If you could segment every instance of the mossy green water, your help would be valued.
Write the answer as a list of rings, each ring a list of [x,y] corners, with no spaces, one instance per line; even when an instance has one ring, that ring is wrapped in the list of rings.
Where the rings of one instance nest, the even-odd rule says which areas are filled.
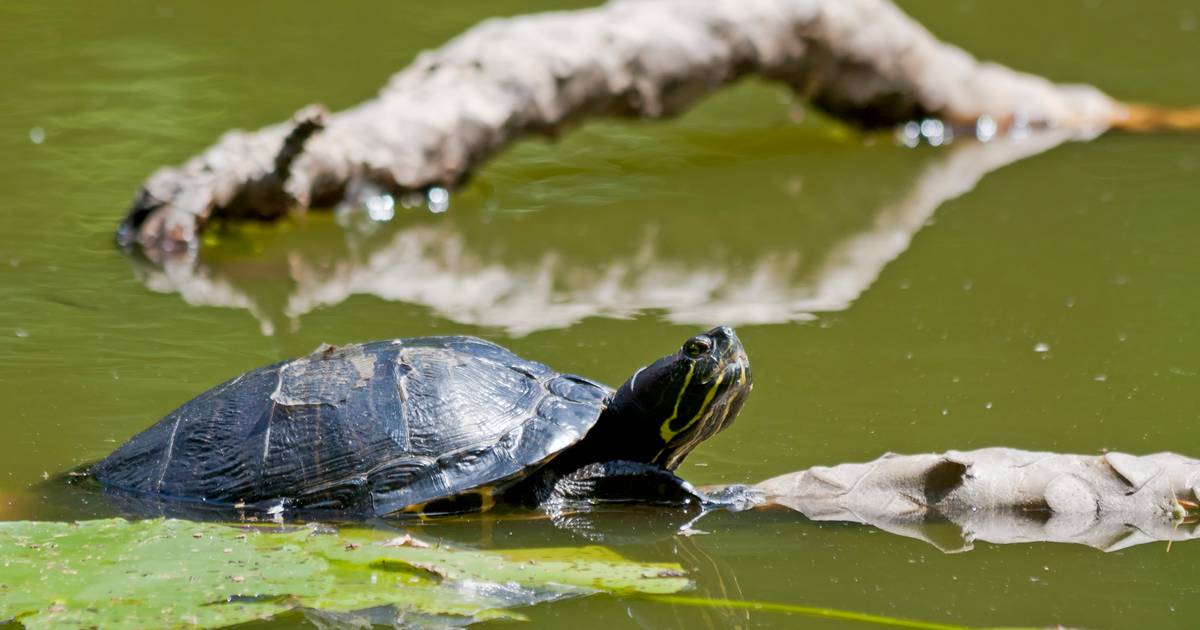
[[[680,472],[699,483],[752,481],[817,464],[869,459],[885,451],[918,452],[997,445],[1076,452],[1176,450],[1197,456],[1200,292],[1195,288],[1199,143],[1188,135],[1117,135],[1051,149],[987,174],[965,194],[941,202],[862,292],[808,319],[804,306],[852,244],[920,195],[926,175],[961,148],[905,150],[885,135],[865,136],[810,115],[798,122],[786,92],[752,83],[722,94],[675,122],[589,124],[553,144],[531,139],[498,157],[439,215],[398,207],[393,221],[344,230],[330,214],[268,230],[257,227],[215,235],[196,268],[142,271],[113,249],[111,234],[137,184],[158,165],[176,163],[206,147],[226,128],[266,125],[315,100],[340,108],[368,97],[421,48],[436,45],[486,15],[575,6],[570,3],[516,2],[338,8],[315,4],[166,5],[9,2],[0,10],[0,202],[0,397],[4,402],[0,476],[2,518],[50,520],[112,516],[112,509],[88,496],[53,492],[41,479],[99,457],[191,396],[235,374],[330,342],[444,333],[481,334],[555,367],[615,383],[704,323],[736,319],[754,365],[756,388],[740,420],[689,458]],[[791,517],[728,515],[703,523],[708,535],[684,539],[642,537],[644,518],[617,520],[628,536],[611,544],[625,556],[682,564],[697,583],[696,596],[784,603],[975,626],[1186,627],[1195,616],[1195,545],[1137,548],[1115,554],[1046,545],[980,548],[958,557],[862,528],[807,523]],[[1200,84],[1190,80],[1199,46],[1192,3],[902,3],[936,33],[981,54],[1060,80],[1093,82],[1121,98],[1177,104],[1200,104]],[[570,600],[521,611],[535,621],[579,627],[794,625],[785,612],[696,608],[618,596]],[[584,544],[535,521],[478,517],[428,524],[429,535],[489,549]],[[390,281],[387,269],[409,269],[422,288]]]

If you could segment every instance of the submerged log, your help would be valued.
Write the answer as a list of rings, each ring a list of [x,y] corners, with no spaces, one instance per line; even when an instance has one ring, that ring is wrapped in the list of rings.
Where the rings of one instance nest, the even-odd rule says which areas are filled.
[[[941,42],[886,0],[615,0],[599,8],[486,20],[438,49],[421,53],[409,67],[395,75],[375,99],[332,115],[319,106],[305,107],[290,121],[251,132],[231,131],[205,152],[178,167],[160,169],[144,183],[117,234],[120,244],[139,247],[158,260],[165,253],[194,247],[200,230],[213,219],[272,219],[311,205],[330,205],[365,191],[426,192],[460,184],[481,162],[518,137],[529,134],[555,135],[586,117],[611,116],[658,118],[681,112],[709,92],[751,74],[781,82],[831,115],[868,127],[931,117],[990,136],[1010,128],[1051,127],[1088,136],[1112,127],[1188,126],[1191,117],[1123,105],[1092,87],[1061,85],[995,64],[980,62],[959,48]]]
[[[898,455],[887,454],[872,462],[813,468],[772,478],[752,487],[764,496],[757,508],[782,507],[796,511],[813,520],[854,522],[872,525],[888,532],[928,541],[945,551],[968,551],[976,539],[996,543],[1039,542],[1072,542],[1112,551],[1142,543],[1200,538],[1200,461],[1168,452],[1142,456],[1112,452],[1097,456],[1034,452],[1005,448],[991,448],[972,451],[950,451],[943,454]]]

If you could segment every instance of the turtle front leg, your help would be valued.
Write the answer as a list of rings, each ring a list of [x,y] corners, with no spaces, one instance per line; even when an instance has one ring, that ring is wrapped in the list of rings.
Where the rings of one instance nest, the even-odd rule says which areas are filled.
[[[559,505],[575,503],[593,504],[606,503],[643,503],[660,505],[697,506],[706,511],[717,509],[744,510],[759,502],[758,494],[745,485],[725,486],[713,492],[702,491],[673,473],[659,466],[642,462],[618,460],[587,465],[558,478],[552,484],[549,502]]]
[[[544,477],[536,496],[537,503],[558,527],[571,531],[590,540],[601,542],[632,537],[636,540],[659,536],[667,537],[683,533],[694,533],[692,526],[705,515],[717,509],[744,510],[760,502],[759,494],[745,486],[730,486],[711,492],[701,490],[662,467],[642,462],[618,460],[587,465],[564,475],[549,474]],[[626,510],[604,510],[604,505],[639,504],[684,508],[680,510],[666,510],[653,514],[640,514],[637,527],[630,528]]]

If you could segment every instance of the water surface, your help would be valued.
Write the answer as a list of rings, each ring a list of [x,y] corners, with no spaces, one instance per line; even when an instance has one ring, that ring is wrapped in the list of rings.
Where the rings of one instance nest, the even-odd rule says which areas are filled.
[[[62,509],[43,500],[42,478],[98,458],[184,400],[234,374],[332,342],[433,334],[483,334],[529,357],[615,385],[704,325],[735,322],[754,364],[757,387],[739,422],[693,454],[680,473],[700,483],[753,481],[814,465],[868,459],[887,451],[922,452],[996,445],[1075,452],[1174,450],[1199,455],[1200,291],[1196,285],[1200,142],[1180,135],[1116,135],[1016,155],[962,143],[939,149],[897,147],[887,134],[864,135],[803,111],[776,87],[751,82],[719,95],[677,121],[590,123],[556,143],[524,141],[485,168],[442,214],[398,207],[389,223],[319,214],[275,228],[252,227],[212,236],[195,265],[154,269],[135,264],[115,251],[111,234],[140,179],[205,147],[228,127],[261,127],[315,100],[339,109],[368,97],[419,50],[437,44],[487,15],[573,7],[582,3],[514,1],[339,7],[318,3],[5,3],[0,10],[0,197],[0,397],[5,403],[0,460],[0,519],[56,518]],[[959,556],[867,528],[813,523],[783,515],[719,515],[704,523],[708,535],[682,538],[631,531],[613,546],[642,560],[679,560],[695,574],[700,595],[803,604],[962,624],[1109,627],[1189,626],[1195,615],[1200,545],[1145,546],[1111,554],[1071,546],[981,544]],[[943,3],[911,0],[902,4],[939,34],[977,53],[1061,80],[1092,82],[1122,98],[1178,104],[1200,103],[1200,82],[1190,80],[1200,48],[1200,4],[1180,2]],[[801,621],[778,613],[710,611],[612,597],[576,600],[526,610],[536,621],[585,627],[793,626]],[[584,543],[542,524],[470,518],[424,526],[420,534],[484,546]]]

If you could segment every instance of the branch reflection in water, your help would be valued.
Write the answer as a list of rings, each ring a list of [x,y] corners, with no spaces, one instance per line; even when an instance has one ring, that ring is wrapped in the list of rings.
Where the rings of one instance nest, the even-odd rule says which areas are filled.
[[[601,260],[580,262],[551,238],[531,244],[525,229],[511,230],[511,249],[532,249],[536,256],[516,263],[493,255],[443,215],[405,225],[380,242],[355,238],[355,230],[345,229],[345,252],[330,258],[328,243],[320,249],[293,249],[272,261],[241,256],[207,259],[206,251],[164,261],[159,265],[135,263],[135,273],[150,290],[179,294],[188,304],[245,309],[259,321],[264,334],[273,334],[280,319],[297,329],[301,317],[321,307],[334,306],[354,295],[373,295],[385,300],[425,306],[437,315],[458,323],[498,328],[515,335],[569,326],[587,317],[628,317],[647,310],[657,310],[673,323],[703,325],[718,321],[732,325],[778,323],[811,319],[815,313],[845,310],[872,285],[886,266],[908,249],[912,239],[943,203],[970,192],[985,175],[1004,166],[1051,149],[1072,137],[1063,132],[1040,132],[1017,139],[996,138],[990,142],[960,141],[946,148],[922,167],[899,198],[879,209],[867,224],[847,231],[816,256],[799,248],[757,251],[750,260],[716,261],[705,247],[683,252],[667,239],[676,235],[656,229],[651,216],[641,227],[624,228],[639,245]],[[689,219],[689,231],[709,240],[722,233],[727,215],[698,213]],[[284,275],[291,280],[286,295],[273,295]],[[269,276],[270,286],[252,279]],[[553,215],[550,210],[530,216]],[[506,238],[491,232],[489,238]]]

